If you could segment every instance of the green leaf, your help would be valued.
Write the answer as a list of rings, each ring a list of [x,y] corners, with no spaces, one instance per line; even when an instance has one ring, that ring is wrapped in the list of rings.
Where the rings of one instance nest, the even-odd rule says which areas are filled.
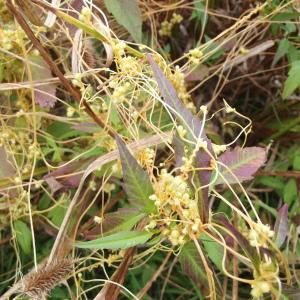
[[[289,49],[291,44],[290,43],[287,39],[284,39],[280,40],[277,50],[272,63],[272,66],[275,66],[280,59],[289,52]]]
[[[295,156],[293,160],[293,169],[299,171],[300,171],[300,155],[296,156]]]
[[[18,220],[14,222],[14,229],[16,234],[16,238],[18,243],[25,254],[29,255],[31,253],[32,245],[32,235],[30,230],[25,222]]]
[[[293,178],[291,178],[284,187],[283,195],[284,201],[289,206],[291,206],[292,202],[296,199],[298,195],[297,186],[296,180]]]
[[[137,209],[120,208],[118,211],[106,214],[104,217],[102,222],[100,226],[101,228],[102,233],[106,235],[109,234],[122,231],[128,231],[132,229],[134,225],[136,225],[142,218],[146,216],[146,214],[144,213],[140,213]]]
[[[199,2],[196,0],[194,0],[193,3],[193,4],[195,8],[192,13],[192,18],[195,18],[200,21],[200,22],[202,26],[202,31],[206,25],[208,20],[208,16],[207,12],[203,3]]]
[[[59,227],[61,224],[63,220],[68,207],[69,201],[67,198],[61,198],[60,203],[48,212],[47,216],[52,222],[55,226]]]
[[[282,12],[284,13],[279,13],[272,17],[271,20],[274,21],[286,21],[294,19],[299,17],[300,15],[300,13],[296,12]]]
[[[64,218],[67,208],[67,207],[62,205],[58,205],[49,212],[48,216],[51,220],[55,226],[59,227],[61,224]]]
[[[103,0],[109,12],[113,14],[119,24],[126,28],[136,42],[140,43],[142,39],[142,21],[141,12],[137,0]]]
[[[217,267],[221,272],[223,269],[222,265],[222,261],[224,254],[224,249],[222,245],[218,243],[209,236],[206,234],[202,234],[200,238],[203,244],[205,249],[208,256],[211,260]]]
[[[87,135],[86,132],[78,131],[80,130],[73,129],[72,125],[57,121],[54,121],[47,129],[47,134],[48,132],[51,136],[52,134],[52,139],[63,140],[74,137],[81,136],[85,136]]]
[[[287,55],[289,64],[291,64],[296,61],[299,60],[300,60],[300,53],[299,49],[292,44],[291,44],[288,51]]]
[[[50,205],[51,203],[51,199],[47,193],[45,192],[40,198],[38,204],[38,208],[39,210],[43,210],[47,209]]]
[[[269,176],[260,176],[258,179],[259,183],[260,183],[268,187],[270,187],[276,189],[282,190],[284,187],[284,183],[281,177]]]
[[[202,285],[207,279],[207,277],[204,271],[202,261],[197,249],[194,243],[192,242],[188,242],[183,246],[179,255],[179,260],[182,268],[185,273],[197,284],[199,284],[198,283]]]
[[[282,95],[283,99],[287,99],[300,85],[300,60],[296,61],[294,61],[291,66],[291,68],[288,73],[288,77],[286,81],[284,83],[284,87]]]
[[[154,203],[148,197],[155,193],[153,188],[148,175],[146,171],[142,169],[142,168],[137,161],[131,154],[122,140],[117,136],[116,141],[118,146],[122,167],[126,193],[130,201],[143,211],[149,213],[155,212],[156,210]]]
[[[90,249],[126,249],[144,243],[151,238],[152,234],[151,232],[143,231],[124,231],[115,234],[90,241],[86,242],[78,242],[74,245],[79,248]]]

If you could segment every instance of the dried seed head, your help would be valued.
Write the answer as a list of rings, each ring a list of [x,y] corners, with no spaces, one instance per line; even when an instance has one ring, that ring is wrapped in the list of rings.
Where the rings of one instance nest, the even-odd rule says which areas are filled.
[[[41,264],[36,272],[33,270],[25,276],[22,281],[22,285],[20,289],[20,292],[34,299],[40,299],[45,296],[58,284],[67,277],[72,270],[73,266],[72,267],[73,260],[65,258],[67,259],[58,259],[51,262],[47,267],[46,263]]]

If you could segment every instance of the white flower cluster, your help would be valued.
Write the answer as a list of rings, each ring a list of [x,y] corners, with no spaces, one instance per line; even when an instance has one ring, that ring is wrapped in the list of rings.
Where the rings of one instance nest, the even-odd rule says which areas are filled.
[[[169,173],[164,168],[161,173],[157,182],[154,186],[155,194],[150,196],[150,200],[154,201],[158,214],[153,217],[148,226],[148,229],[153,228],[156,226],[160,226],[164,235],[167,236],[170,241],[174,246],[182,244],[189,240],[189,236],[192,234],[199,234],[201,227],[201,221],[199,217],[196,200],[191,197],[191,191],[187,183],[182,176],[175,176]]]
[[[131,86],[130,82],[127,82],[125,83],[121,85],[121,84],[115,87],[115,88],[112,95],[112,100],[117,104],[122,103],[126,100],[126,96],[127,96],[131,88]]]
[[[194,113],[195,109],[193,103],[188,101],[190,98],[190,96],[186,89],[185,82],[185,75],[181,70],[179,66],[177,65],[175,68],[174,73],[171,74],[167,77],[169,78],[177,93],[179,98],[183,101],[185,105],[189,104],[191,106],[189,107]]]
[[[152,166],[154,161],[155,153],[155,151],[154,150],[150,148],[147,148],[143,150],[138,152],[137,156],[137,160],[138,160],[142,167]]]
[[[251,285],[252,289],[251,291],[251,295],[255,298],[260,298],[263,294],[268,293],[271,291],[272,287],[272,283],[278,282],[278,271],[275,265],[274,266],[271,262],[267,262],[265,263],[261,263],[259,267],[259,272],[255,271],[253,275],[254,277],[253,283]]]
[[[189,50],[189,61],[194,64],[196,65],[200,63],[200,59],[203,57],[203,53],[200,49],[196,48]]]
[[[127,56],[125,52],[126,44],[124,41],[117,41],[113,46],[113,51],[114,55],[119,71],[123,73],[127,76],[134,76],[142,72],[143,64],[142,62],[135,57],[128,55]]]
[[[142,72],[143,64],[136,58],[132,56],[125,56],[120,59],[119,62],[119,67],[120,71],[128,76],[134,76]]]
[[[212,142],[212,147],[215,154],[215,155],[219,156],[218,155],[226,151],[226,145],[221,145],[213,144]]]
[[[270,291],[271,286],[269,282],[260,280],[262,281],[256,281],[250,286],[252,287],[251,294],[254,298],[258,298],[262,296],[265,293],[271,292]]]
[[[91,9],[90,9],[87,7],[83,7],[79,16],[79,20],[83,21],[81,22],[90,23],[91,21],[92,13]]]
[[[269,225],[267,225],[260,223],[258,223],[253,226],[253,229],[250,230],[248,234],[249,241],[251,246],[256,247],[262,246],[262,247],[266,246],[268,239],[272,238],[274,235],[274,231],[271,230]]]
[[[171,20],[169,21],[163,21],[161,24],[161,28],[159,31],[159,35],[162,36],[171,36],[172,30],[175,24],[178,24],[182,22],[183,18],[181,15],[174,13],[173,12]]]

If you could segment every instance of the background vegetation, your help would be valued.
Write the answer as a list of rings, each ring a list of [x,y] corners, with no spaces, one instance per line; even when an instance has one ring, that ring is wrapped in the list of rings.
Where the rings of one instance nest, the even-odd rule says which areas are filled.
[[[299,299],[300,211],[299,201],[300,155],[300,109],[299,94],[300,78],[299,1],[203,0],[86,0],[58,1],[0,0],[0,295],[0,299],[268,299]]]

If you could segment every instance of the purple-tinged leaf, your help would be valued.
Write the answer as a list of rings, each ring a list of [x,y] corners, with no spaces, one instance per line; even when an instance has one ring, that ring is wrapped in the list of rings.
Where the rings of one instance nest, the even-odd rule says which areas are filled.
[[[188,81],[201,81],[209,75],[209,68],[207,66],[203,65],[200,65],[193,70],[187,74],[186,79]]]
[[[207,281],[207,277],[205,273],[203,264],[199,253],[194,243],[192,242],[187,242],[182,248],[179,255],[179,261],[181,265],[183,271],[199,286],[205,285]]]
[[[40,106],[46,108],[50,108],[54,106],[56,102],[56,89],[57,85],[53,83],[49,83],[38,87],[34,89],[35,100]],[[40,56],[31,56],[30,58],[35,64],[30,66],[32,79],[35,80],[45,80],[45,81],[53,78],[50,68]],[[37,67],[38,64],[41,67]]]
[[[129,151],[123,141],[118,137],[115,138],[117,143],[121,161],[125,186],[125,190],[129,200],[132,203],[143,211],[149,213],[153,213],[156,209],[153,202],[148,197],[154,194],[154,190],[150,181],[149,177],[147,173],[139,164]]]
[[[288,205],[286,204],[284,204],[279,210],[278,212],[276,221],[274,229],[275,231],[275,242],[278,247],[281,247],[285,240],[288,234]]]
[[[86,160],[81,160],[72,162],[59,167],[55,170],[46,175],[45,175],[43,179],[48,183],[52,193],[53,193],[62,189],[76,188],[79,184],[82,176],[81,171],[85,169],[85,167],[89,164],[91,160],[89,159],[84,159]]]
[[[206,136],[204,129],[201,133],[202,127],[202,123],[198,117],[193,115],[182,103],[178,97],[175,89],[154,60],[150,54],[148,54],[147,57],[153,71],[155,79],[158,85],[158,87],[165,103],[167,104],[167,108],[170,107],[172,115],[176,111],[176,116],[182,124],[187,130],[189,136],[193,138],[196,143],[199,136],[201,138],[207,142],[207,147],[211,154],[213,153],[211,144],[210,140]],[[198,189],[198,207],[200,216],[205,223],[207,219],[208,195],[208,188],[203,189]],[[196,159],[195,168],[206,168],[210,166],[210,162],[211,158],[204,149],[200,149],[196,155]],[[208,184],[210,179],[211,172],[206,170],[197,172],[195,177],[197,188]],[[189,134],[193,132],[193,135]]]
[[[64,186],[53,177],[51,176],[49,177],[45,177],[44,179],[45,181],[48,185],[51,191],[51,194],[53,194],[58,191],[64,188]]]
[[[96,123],[90,122],[84,122],[72,126],[71,128],[76,130],[84,132],[91,133],[99,132],[99,127]]]
[[[158,85],[158,87],[165,103],[172,109],[171,113],[174,114],[174,110],[177,114],[176,117],[180,116],[184,121],[184,126],[187,124],[197,138],[201,131],[202,123],[199,118],[193,115],[182,103],[178,97],[175,89],[154,60],[150,54],[146,54],[153,71],[155,79]],[[205,138],[205,134],[203,131],[200,137]]]
[[[229,168],[226,168],[219,164],[219,171],[229,184],[237,183],[236,176],[240,182],[252,179],[252,175],[265,163],[266,159],[266,151],[264,148],[256,147],[248,147],[244,148],[236,147],[235,149],[227,151],[220,156],[218,160]],[[224,181],[220,175],[215,184],[220,184],[224,183]],[[232,172],[235,176],[234,176],[230,173]]]
[[[12,177],[15,173],[15,169],[14,169],[4,148],[2,147],[0,147],[0,179],[2,179],[6,177]]]
[[[68,12],[72,17],[76,17],[76,13],[73,11],[79,12],[81,11],[84,5],[84,1],[82,0],[73,0],[70,5],[72,9],[71,8]]]
[[[183,142],[177,134],[176,133],[173,137],[172,144],[174,149],[175,159],[175,164],[176,168],[179,168],[183,166],[183,158],[185,153],[184,152],[184,144]]]
[[[218,217],[220,224],[222,225],[228,230],[229,230],[237,242],[247,255],[250,260],[252,261],[253,265],[258,272],[259,269],[260,259],[258,254],[256,250],[256,248],[252,247],[247,239],[223,216]]]
[[[35,95],[35,100],[41,107],[46,108],[50,108],[54,107],[56,100],[55,95],[56,91],[56,87],[55,85],[50,83],[50,84],[39,87],[41,88],[36,88],[34,93]]]

